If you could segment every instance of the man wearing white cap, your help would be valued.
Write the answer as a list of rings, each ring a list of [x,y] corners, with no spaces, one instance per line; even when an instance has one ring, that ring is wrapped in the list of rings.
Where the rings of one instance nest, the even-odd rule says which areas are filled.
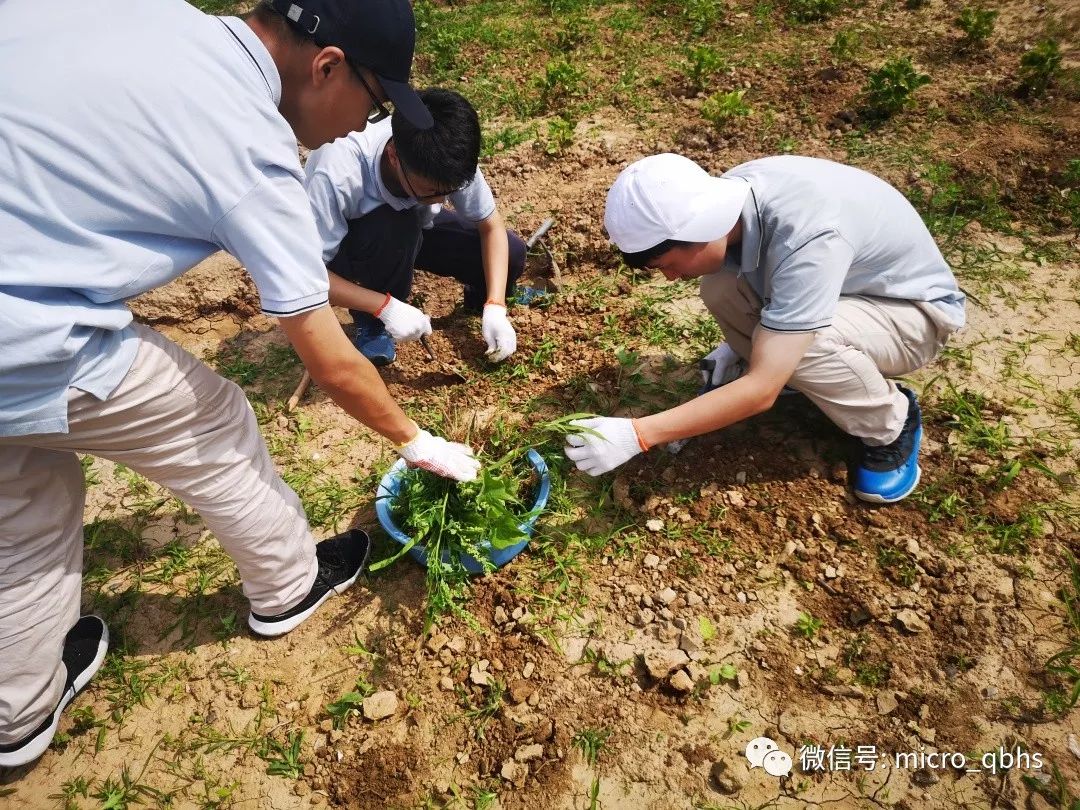
[[[569,436],[565,453],[581,470],[599,476],[653,446],[717,430],[769,409],[786,385],[804,394],[843,430],[861,441],[861,456],[852,482],[855,495],[869,502],[896,502],[911,493],[919,481],[920,410],[914,393],[889,378],[908,374],[930,362],[965,321],[963,293],[917,212],[898,190],[870,173],[826,160],[796,156],[768,157],[737,166],[720,177],[712,177],[690,159],[663,153],[637,161],[622,172],[608,192],[604,225],[629,266],[657,269],[669,280],[700,278],[700,295],[727,339],[700,363],[706,388],[701,396],[667,411],[636,419],[601,417],[576,422],[589,431]]]

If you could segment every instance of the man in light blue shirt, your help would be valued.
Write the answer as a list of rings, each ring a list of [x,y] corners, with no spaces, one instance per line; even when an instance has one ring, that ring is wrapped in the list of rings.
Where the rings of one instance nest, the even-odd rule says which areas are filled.
[[[670,410],[636,419],[598,418],[580,423],[594,432],[571,435],[565,452],[582,470],[598,476],[653,446],[716,430],[769,409],[786,385],[803,393],[843,430],[860,441],[861,452],[852,483],[855,495],[870,502],[893,502],[908,496],[919,482],[920,410],[914,393],[893,380],[933,361],[952,332],[963,326],[965,297],[921,218],[902,194],[883,180],[857,168],[811,157],[775,156],[739,165],[717,179],[683,156],[664,154],[641,159],[623,171],[609,191],[604,221],[609,234],[630,266],[657,269],[669,280],[701,278],[701,299],[722,328],[726,341],[701,362],[706,390],[697,398]]]
[[[327,598],[354,583],[367,559],[368,539],[358,531],[316,545],[299,500],[277,474],[242,391],[153,331],[133,323],[124,300],[167,282],[220,248],[240,258],[257,285],[263,311],[278,321],[315,381],[350,414],[395,443],[406,460],[460,480],[475,477],[478,465],[469,450],[419,429],[391,399],[375,369],[346,340],[328,303],[328,282],[295,141],[316,147],[385,115],[387,99],[419,127],[431,126],[430,115],[408,83],[416,31],[408,0],[264,0],[247,19],[209,17],[180,0],[146,0],[126,5],[104,0],[4,0],[0,8],[0,226],[0,767],[29,763],[48,747],[62,710],[102,663],[109,634],[100,618],[79,617],[84,483],[77,451],[116,460],[156,481],[195,508],[237,565],[251,608],[248,625],[260,635],[277,636],[299,625]]]

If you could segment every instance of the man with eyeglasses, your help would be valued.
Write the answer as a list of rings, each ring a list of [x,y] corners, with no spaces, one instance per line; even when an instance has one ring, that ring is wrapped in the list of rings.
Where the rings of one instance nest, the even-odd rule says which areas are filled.
[[[54,736],[61,712],[101,666],[109,635],[101,618],[80,615],[84,478],[77,452],[108,458],[151,478],[195,509],[236,564],[251,608],[248,624],[256,634],[275,637],[298,626],[328,598],[354,584],[368,559],[368,538],[358,529],[316,544],[300,501],[276,471],[244,392],[156,332],[134,323],[124,300],[166,283],[221,248],[240,259],[256,283],[264,314],[275,317],[313,378],[344,410],[392,442],[410,463],[456,479],[474,479],[479,466],[470,449],[433,436],[410,420],[390,397],[375,368],[347,341],[329,305],[329,286],[297,151],[297,139],[313,148],[366,125],[369,113],[387,99],[419,129],[432,125],[426,109],[408,83],[416,31],[408,0],[270,0],[244,19],[209,17],[181,0],[49,0],[0,1],[0,73],[6,77],[0,100],[0,540],[0,767],[25,766],[43,753]]]
[[[464,286],[464,309],[482,314],[482,332],[490,359],[501,362],[516,350],[516,333],[507,315],[507,297],[535,297],[536,291],[515,286],[525,264],[526,246],[519,236],[506,228],[478,162],[481,134],[476,111],[459,93],[433,87],[418,93],[434,122],[430,128],[419,127],[398,109],[390,121],[381,107],[372,114],[364,131],[354,132],[311,153],[305,167],[308,193],[320,234],[324,259],[330,270],[330,303],[349,308],[355,322],[354,345],[377,366],[387,365],[396,358],[396,342],[417,340],[432,331],[429,316],[406,302],[412,290],[414,268],[459,280]],[[454,210],[442,210],[447,201]]]

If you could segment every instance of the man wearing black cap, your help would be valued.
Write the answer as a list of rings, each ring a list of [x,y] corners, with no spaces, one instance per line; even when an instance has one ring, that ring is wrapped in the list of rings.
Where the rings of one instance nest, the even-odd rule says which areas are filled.
[[[299,500],[277,474],[242,391],[154,331],[133,323],[124,300],[166,283],[220,248],[237,256],[255,281],[264,313],[276,318],[315,381],[346,411],[393,442],[407,461],[448,477],[471,480],[479,469],[470,449],[421,431],[392,400],[375,369],[348,342],[328,304],[328,280],[296,150],[296,138],[312,149],[383,116],[387,99],[417,126],[431,126],[430,115],[408,84],[415,32],[408,0],[269,0],[245,19],[209,17],[180,0],[51,0],[46,14],[35,0],[0,1],[0,72],[6,79],[0,98],[0,547],[0,768],[28,764],[47,750],[63,709],[101,666],[109,637],[102,620],[80,614],[84,480],[77,452],[118,461],[160,484],[197,510],[239,569],[254,632],[269,637],[288,632],[356,580],[368,557],[368,538],[358,530],[315,544]]]

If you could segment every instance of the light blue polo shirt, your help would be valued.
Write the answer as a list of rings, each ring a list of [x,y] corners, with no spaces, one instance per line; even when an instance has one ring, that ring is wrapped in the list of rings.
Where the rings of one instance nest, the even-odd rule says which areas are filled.
[[[220,248],[243,262],[258,288],[263,312],[284,317],[328,305],[328,283],[292,131],[277,109],[282,83],[269,53],[244,21],[207,16],[181,0],[48,0],[3,0],[0,4],[0,276],[0,436],[67,431],[66,393],[70,386],[104,399],[115,389],[130,368],[137,346],[125,300],[168,282]]]
[[[313,151],[305,164],[308,195],[320,235],[324,259],[327,263],[335,256],[348,231],[348,221],[360,218],[381,206],[388,205],[399,212],[422,205],[412,197],[398,197],[388,191],[382,179],[379,167],[386,145],[392,136],[391,119],[368,126],[363,132],[353,132]],[[496,209],[494,196],[481,171],[478,167],[473,179],[461,190],[449,195],[449,201],[460,215],[471,222],[479,222],[489,217]],[[431,217],[440,208],[436,206],[429,206]]]
[[[822,159],[787,155],[765,158],[741,164],[722,175],[747,181],[751,189],[742,212],[743,235],[740,244],[728,250],[727,268],[743,274],[764,303],[761,315],[762,326],[775,331],[813,331],[830,325],[840,297],[861,295],[924,302],[924,309],[944,331],[953,332],[965,324],[965,298],[943,256],[916,210],[898,190],[874,175],[857,168]]]

